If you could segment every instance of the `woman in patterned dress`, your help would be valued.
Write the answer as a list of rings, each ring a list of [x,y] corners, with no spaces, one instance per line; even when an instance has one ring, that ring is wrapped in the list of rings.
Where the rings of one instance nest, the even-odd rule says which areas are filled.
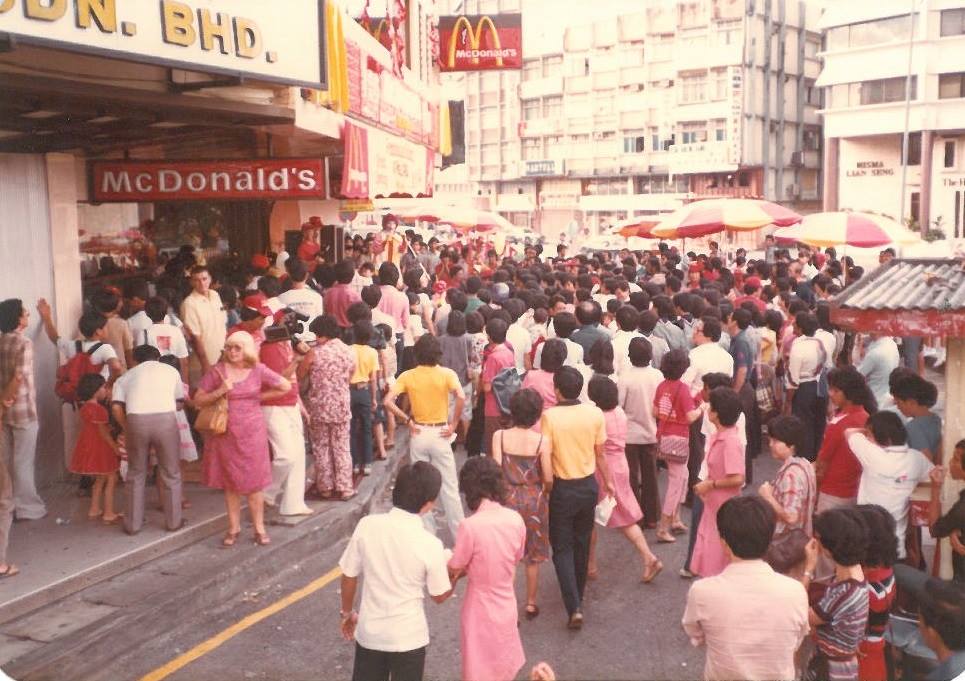
[[[531,428],[539,421],[543,410],[543,400],[534,389],[521,389],[510,399],[510,408],[513,424],[512,428],[496,431],[493,440],[493,458],[502,468],[508,489],[506,506],[517,511],[523,518],[526,528],[525,562],[527,602],[525,608],[526,619],[533,619],[540,613],[536,601],[539,579],[539,564],[549,559],[548,510],[548,493],[544,490],[542,470],[551,471],[551,450],[549,442],[543,440],[542,435]]]
[[[865,637],[869,613],[869,600],[868,589],[861,563],[865,558],[868,545],[868,531],[859,511],[853,508],[840,507],[818,514],[814,520],[815,537],[807,546],[804,573],[801,580],[806,589],[810,586],[817,563],[819,551],[833,560],[835,571],[833,581],[819,600],[811,605],[809,617],[816,645],[816,650],[804,675],[806,680],[859,681],[858,648]]]

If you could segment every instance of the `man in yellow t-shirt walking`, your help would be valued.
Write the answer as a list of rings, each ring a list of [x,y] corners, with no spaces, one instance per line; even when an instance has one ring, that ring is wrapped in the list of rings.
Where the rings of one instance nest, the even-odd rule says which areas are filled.
[[[459,523],[465,518],[458,489],[458,481],[454,455],[451,444],[464,403],[465,396],[455,371],[438,365],[443,353],[438,338],[426,333],[415,343],[414,350],[417,366],[401,374],[385,397],[384,406],[410,429],[410,458],[412,462],[425,461],[437,468],[442,476],[440,499],[453,542]],[[408,395],[411,408],[410,416],[398,407],[395,399],[402,394]],[[449,421],[449,395],[455,396],[454,422]],[[431,515],[425,515],[426,523],[431,532],[436,530]]]
[[[544,482],[551,487],[549,503],[549,537],[552,548],[554,566],[569,619],[569,629],[580,629],[583,623],[582,601],[587,575],[590,543],[599,488],[595,475],[598,466],[609,496],[614,494],[612,481],[606,466],[603,447],[606,440],[606,427],[603,412],[593,404],[583,404],[579,400],[583,384],[583,375],[574,367],[564,367],[553,376],[557,405],[546,410],[541,417],[541,432],[552,448],[552,470],[543,470]]]

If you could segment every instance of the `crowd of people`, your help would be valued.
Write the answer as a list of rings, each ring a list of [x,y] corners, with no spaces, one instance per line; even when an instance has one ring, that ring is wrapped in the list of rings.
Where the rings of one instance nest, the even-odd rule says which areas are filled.
[[[706,678],[893,679],[896,661],[922,672],[930,662],[896,657],[883,643],[901,566],[925,569],[924,534],[952,539],[955,582],[929,582],[919,589],[923,638],[940,662],[933,679],[961,666],[965,647],[965,499],[944,515],[940,504],[942,427],[935,385],[923,377],[922,339],[867,336],[835,328],[827,301],[864,273],[833,250],[781,249],[769,238],[759,260],[737,252],[684,253],[665,244],[649,252],[544,257],[536,244],[516,258],[502,256],[481,239],[424,242],[387,215],[381,232],[366,240],[346,238],[343,259],[321,250],[317,222],[306,222],[297,252],[255,256],[245,267],[206,265],[187,247],[146,278],[89,292],[76,339],[63,339],[44,300],[37,305],[45,333],[61,352],[55,391],[76,406],[81,426],[69,468],[91,483],[89,517],[134,533],[142,528],[147,481],[152,468],[168,531],[183,526],[183,465],[201,457],[203,484],[223,491],[229,521],[221,545],[235,546],[242,530],[242,500],[246,500],[255,544],[271,543],[264,522],[266,504],[284,515],[311,514],[306,498],[350,500],[376,460],[388,457],[399,429],[407,429],[409,463],[398,472],[391,511],[362,519],[342,556],[341,630],[356,643],[354,679],[421,679],[429,634],[422,603],[424,591],[441,603],[464,575],[468,582],[462,608],[463,679],[513,679],[525,661],[518,620],[538,618],[539,567],[551,559],[571,630],[584,627],[586,581],[606,578],[594,555],[597,534],[617,528],[638,555],[640,582],[653,585],[665,567],[649,544],[687,541],[687,560],[675,570],[693,582],[682,623],[694,644],[707,646]],[[33,367],[28,308],[21,300],[0,302],[0,380],[5,406],[2,447],[9,465],[0,467],[0,577],[18,572],[5,556],[11,518],[42,518],[46,509],[33,481],[38,412]],[[779,463],[774,479],[754,483],[754,459],[766,451]],[[520,615],[513,586],[517,564],[524,564],[526,598]],[[962,441],[947,472],[964,480]],[[451,540],[451,551],[439,537],[437,500]],[[124,473],[121,512],[113,500],[118,472]],[[462,447],[469,458],[460,469],[455,453]],[[920,484],[932,492],[912,500]],[[361,608],[354,610],[360,575]]]

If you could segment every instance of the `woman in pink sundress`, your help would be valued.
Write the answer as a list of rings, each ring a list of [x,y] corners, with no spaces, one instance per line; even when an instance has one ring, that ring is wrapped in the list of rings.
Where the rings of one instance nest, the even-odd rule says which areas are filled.
[[[490,457],[473,457],[466,462],[459,474],[459,487],[472,514],[460,523],[452,556],[448,564],[453,585],[463,573],[469,576],[461,614],[462,681],[508,681],[515,678],[525,659],[518,628],[517,604],[514,587],[515,569],[525,552],[526,532],[523,520],[517,512],[501,505],[506,493],[501,467]]]
[[[651,550],[638,524],[644,515],[630,485],[629,465],[625,453],[627,430],[627,416],[619,404],[618,387],[609,377],[595,376],[588,385],[588,397],[603,411],[606,427],[606,439],[604,446],[607,467],[613,482],[615,506],[606,527],[620,529],[629,542],[634,545],[640,556],[643,567],[641,579],[642,583],[650,583],[662,569],[663,565]],[[597,572],[595,558],[596,528],[593,529],[588,574],[595,576]],[[599,500],[603,500],[608,494],[598,466],[595,473],[599,484]]]
[[[262,546],[270,543],[264,524],[264,503],[262,491],[270,485],[272,479],[266,426],[260,405],[262,400],[284,396],[291,388],[290,382],[259,362],[254,340],[248,332],[240,331],[231,334],[226,340],[223,360],[214,366],[201,380],[194,402],[200,409],[228,396],[228,425],[225,433],[218,435],[208,433],[205,437],[203,464],[203,481],[206,486],[224,490],[229,527],[221,543],[228,548],[235,544],[241,528],[241,496],[247,497],[256,543]]]

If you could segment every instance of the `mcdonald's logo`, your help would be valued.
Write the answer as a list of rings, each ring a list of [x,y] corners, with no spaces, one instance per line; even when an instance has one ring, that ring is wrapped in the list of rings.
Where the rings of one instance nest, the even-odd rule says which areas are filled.
[[[440,44],[448,46],[445,52],[440,54],[440,70],[445,71],[520,69],[522,65],[521,35],[521,14],[500,14],[496,15],[461,15],[439,17]]]
[[[341,193],[342,197],[350,199],[369,199],[368,145],[367,130],[363,127],[346,122],[343,133],[344,141],[344,157],[342,174]]]

